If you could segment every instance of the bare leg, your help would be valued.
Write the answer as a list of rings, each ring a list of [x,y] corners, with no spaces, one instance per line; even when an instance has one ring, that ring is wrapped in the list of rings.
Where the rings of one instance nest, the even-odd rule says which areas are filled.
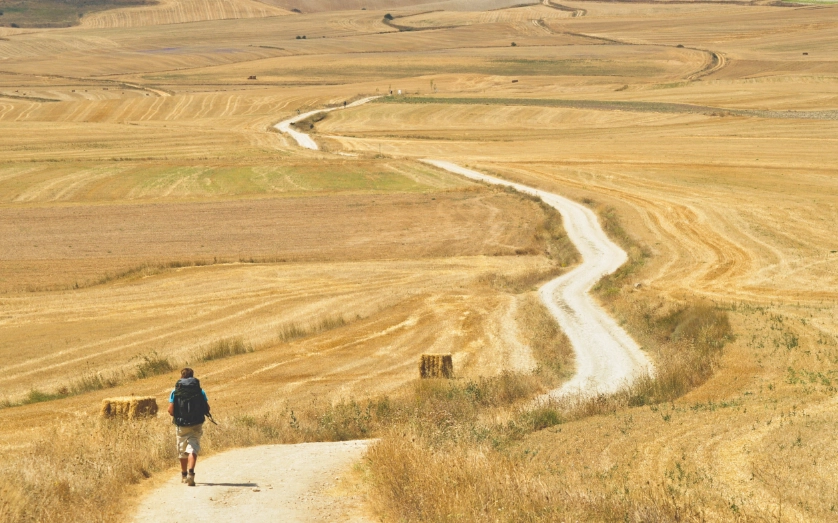
[[[191,452],[188,456],[187,460],[181,460],[183,471],[187,469],[183,467],[184,467],[184,463],[188,462],[187,467],[190,470],[194,470],[197,460],[197,454]]]
[[[181,469],[183,473],[186,473],[187,472],[188,464],[188,459],[186,458],[180,458]]]

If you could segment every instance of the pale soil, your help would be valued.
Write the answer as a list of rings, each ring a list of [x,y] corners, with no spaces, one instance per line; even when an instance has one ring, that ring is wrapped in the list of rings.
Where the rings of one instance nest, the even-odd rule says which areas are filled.
[[[137,523],[174,523],[188,521],[237,522],[251,520],[297,523],[310,522],[327,522],[368,523],[374,520],[365,516],[358,497],[341,491],[340,479],[362,455],[370,441],[349,441],[330,443],[309,443],[294,445],[272,445],[233,450],[201,460],[196,468],[196,484],[193,488],[182,484],[179,473],[141,503],[133,520]]]

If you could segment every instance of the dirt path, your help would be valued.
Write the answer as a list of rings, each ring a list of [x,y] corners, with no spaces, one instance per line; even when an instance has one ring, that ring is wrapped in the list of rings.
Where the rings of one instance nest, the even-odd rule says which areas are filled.
[[[615,271],[628,259],[626,253],[609,239],[600,226],[595,214],[588,208],[561,196],[490,176],[442,160],[423,160],[429,164],[469,178],[487,183],[512,187],[521,192],[538,196],[561,213],[568,236],[582,255],[583,262],[573,270],[545,284],[539,291],[541,299],[555,317],[573,345],[576,357],[577,374],[561,387],[547,394],[544,398],[556,398],[570,394],[592,395],[613,393],[639,377],[653,372],[652,364],[633,339],[600,307],[590,298],[589,291],[602,277]],[[320,111],[311,111],[277,124],[276,128],[291,135],[301,147],[317,150],[317,145],[309,135],[291,129],[290,125]],[[366,103],[375,98],[368,98],[352,103],[350,107]]]
[[[538,196],[546,203],[560,212],[568,235],[582,255],[583,262],[571,271],[547,283],[539,289],[540,298],[557,320],[574,347],[577,371],[574,377],[560,388],[550,392],[545,397],[556,398],[569,394],[591,395],[615,392],[635,379],[652,371],[651,363],[631,337],[591,299],[589,291],[602,277],[615,271],[628,259],[626,253],[609,239],[600,226],[594,213],[582,205],[557,195],[493,177],[441,160],[424,160],[429,164],[472,179],[488,183],[512,187],[521,192]]]
[[[292,118],[280,122],[274,126],[278,131],[290,135],[301,147],[312,150],[318,150],[319,148],[316,142],[307,134],[298,131],[292,128],[292,124],[299,122],[313,115],[320,113],[330,112],[344,107],[332,107],[334,108],[321,109],[315,110],[300,114]],[[379,97],[368,97],[354,102],[346,106],[346,108],[354,107],[368,102]]]
[[[229,451],[199,462],[197,488],[184,487],[177,476],[144,500],[135,518],[135,522],[172,523],[189,519],[199,519],[216,522],[255,519],[271,521],[365,521],[357,512],[353,515],[351,498],[340,498],[330,495],[340,474],[361,457],[369,442],[353,442],[263,446]],[[423,160],[430,165],[482,182],[512,187],[519,191],[538,196],[562,214],[568,235],[582,255],[583,262],[571,271],[545,284],[539,291],[541,298],[571,341],[576,355],[577,373],[572,379],[543,398],[556,398],[571,394],[591,395],[615,392],[638,377],[654,371],[650,361],[628,334],[592,300],[588,292],[598,280],[618,269],[627,259],[626,253],[608,238],[591,210],[561,196],[492,177],[442,160]],[[274,127],[293,137],[301,147],[317,150],[317,143],[309,136],[291,128],[292,124],[326,109],[308,112],[279,123]],[[367,103],[371,98],[352,103],[349,107]]]
[[[135,523],[175,523],[189,521],[207,521],[215,523],[251,521],[302,522],[341,522],[364,523],[371,521],[359,514],[358,501],[351,497],[338,494],[339,479],[363,454],[368,446],[368,440],[330,443],[312,443],[293,445],[271,445],[232,450],[199,461],[196,471],[196,486],[191,488],[181,484],[180,476],[176,475],[144,500],[134,518]]]

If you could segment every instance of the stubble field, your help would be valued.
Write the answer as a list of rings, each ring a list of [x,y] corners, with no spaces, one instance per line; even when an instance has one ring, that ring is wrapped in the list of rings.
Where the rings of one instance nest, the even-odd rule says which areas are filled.
[[[838,10],[831,6],[591,2],[516,7],[514,1],[365,3],[351,6],[342,2],[228,2],[213,10],[178,0],[93,14],[80,27],[65,29],[0,29],[0,397],[0,439],[6,479],[27,461],[39,434],[93,421],[100,398],[133,393],[164,396],[174,373],[141,372],[150,361],[196,365],[222,417],[286,415],[289,406],[397,393],[414,378],[416,358],[423,352],[452,352],[461,377],[498,375],[537,345],[525,316],[537,282],[564,269],[549,252],[551,214],[529,198],[467,182],[416,160],[434,157],[561,194],[618,217],[630,243],[646,254],[628,275],[597,297],[655,358],[655,322],[683,303],[709,303],[727,313],[735,338],[725,345],[707,382],[664,404],[616,408],[518,437],[502,445],[430,444],[442,456],[483,456],[461,462],[460,476],[444,475],[445,461],[428,463],[400,478],[420,493],[391,495],[375,470],[387,456],[423,456],[423,439],[400,443],[397,436],[371,461],[370,510],[389,521],[446,521],[452,512],[467,520],[714,521],[829,521],[834,518],[835,382],[838,377],[838,172]],[[49,511],[25,513],[32,520],[66,520],[58,507],[81,509],[80,492],[63,494],[31,474],[20,487],[4,482],[0,516],[14,521],[29,492],[47,493]],[[391,92],[402,93],[330,115],[309,128],[322,151],[303,151],[271,126],[300,111]],[[421,487],[460,494],[461,504],[436,514],[420,500]],[[254,351],[201,363],[201,353],[223,339],[239,340]],[[118,520],[121,508],[109,505],[97,518]],[[128,511],[139,490],[119,488]],[[80,386],[97,376],[108,388]],[[490,515],[480,503],[506,508]]]

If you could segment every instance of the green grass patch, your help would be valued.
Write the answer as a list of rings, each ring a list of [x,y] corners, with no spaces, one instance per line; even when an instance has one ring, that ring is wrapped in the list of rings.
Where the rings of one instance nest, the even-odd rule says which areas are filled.
[[[57,393],[49,393],[34,389],[32,389],[22,401],[21,404],[31,404],[45,402],[50,401],[64,397],[64,395]]]
[[[279,341],[285,343],[342,327],[349,323],[343,316],[331,316],[309,323],[291,322],[284,325],[279,328],[277,337]]]
[[[192,164],[124,161],[115,159],[104,164],[92,164],[84,162],[38,163],[9,163],[0,165],[0,202],[11,202],[37,188],[66,177],[83,180],[89,177],[90,183],[81,183],[76,191],[61,198],[70,201],[131,201],[155,199],[196,199],[268,195],[293,197],[326,193],[419,193],[468,186],[468,182],[452,175],[440,173],[418,162],[369,160],[302,162],[266,162],[262,164]]]

